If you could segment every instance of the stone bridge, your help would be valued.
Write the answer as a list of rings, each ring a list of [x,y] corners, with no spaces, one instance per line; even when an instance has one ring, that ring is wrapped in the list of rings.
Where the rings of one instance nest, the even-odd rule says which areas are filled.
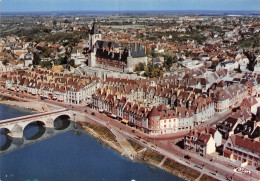
[[[57,110],[55,111],[37,114],[20,117],[16,118],[8,119],[0,121],[0,134],[4,133],[13,138],[23,138],[24,135],[23,135],[25,127],[32,123],[36,123],[37,124],[45,127],[46,128],[54,128],[58,129],[60,123],[56,120],[62,119],[61,118],[70,120],[74,121],[75,114],[71,111],[67,109],[60,109],[62,110]]]
[[[2,156],[14,151],[18,150],[31,145],[48,139],[54,136],[64,133],[68,131],[72,131],[75,134],[79,135],[83,133],[85,131],[75,122],[71,122],[71,124],[66,128],[62,130],[57,130],[53,128],[50,128],[49,131],[47,131],[40,137],[36,139],[30,140],[22,139],[18,139],[18,141],[16,141],[12,140],[7,143],[5,148],[4,149],[0,149],[0,156]]]

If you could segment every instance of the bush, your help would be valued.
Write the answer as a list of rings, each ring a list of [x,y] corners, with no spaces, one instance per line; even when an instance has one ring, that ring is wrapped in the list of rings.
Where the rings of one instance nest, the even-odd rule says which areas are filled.
[[[180,174],[186,177],[187,179],[194,180],[200,176],[200,172],[196,170],[183,165],[175,161],[168,158],[167,158],[163,165],[166,168],[174,172],[175,174],[175,172]]]
[[[216,179],[210,176],[203,174],[201,178],[200,177],[200,181],[218,181],[218,179]]]
[[[101,126],[97,124],[91,123],[81,122],[80,124],[84,126],[86,126],[92,129],[96,132],[101,136],[105,137],[108,141],[112,141],[117,142],[115,136],[105,127]]]
[[[42,63],[40,64],[42,68],[47,68],[48,70],[52,68],[52,61],[42,61],[44,62],[40,62]]]
[[[143,161],[153,161],[159,164],[162,160],[164,157],[163,155],[157,153],[150,150],[146,150],[143,154],[143,158],[142,156]]]
[[[128,140],[128,141],[136,152],[137,152],[143,149],[144,147],[135,142],[131,140]]]

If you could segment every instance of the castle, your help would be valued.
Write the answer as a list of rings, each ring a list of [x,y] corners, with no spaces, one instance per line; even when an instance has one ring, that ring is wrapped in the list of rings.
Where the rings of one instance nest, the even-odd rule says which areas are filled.
[[[142,63],[147,64],[148,59],[145,53],[145,48],[139,44],[130,44],[129,47],[119,47],[119,45],[113,41],[103,41],[101,37],[101,33],[98,29],[96,23],[94,23],[90,33],[89,35],[89,39],[88,62],[88,66],[93,67],[97,67],[112,70],[121,72],[130,73],[134,72],[135,68],[137,64]]]

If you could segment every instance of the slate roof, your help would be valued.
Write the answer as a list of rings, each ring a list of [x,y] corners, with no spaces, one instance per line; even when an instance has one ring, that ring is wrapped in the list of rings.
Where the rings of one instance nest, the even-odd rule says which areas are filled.
[[[132,44],[131,47],[131,55],[133,58],[146,57],[146,55],[143,47],[141,46],[139,45],[141,44],[136,43],[138,44]]]
[[[100,32],[97,27],[96,23],[94,21],[91,31],[92,36],[94,34],[100,34]]]
[[[95,47],[98,48],[104,48],[108,47],[109,49],[113,48],[117,48],[120,46],[116,43],[114,42],[116,41],[109,41],[97,40],[95,44]]]

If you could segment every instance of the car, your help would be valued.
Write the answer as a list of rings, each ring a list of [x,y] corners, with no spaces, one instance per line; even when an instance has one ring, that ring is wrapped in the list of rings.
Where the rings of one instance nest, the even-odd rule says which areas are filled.
[[[188,160],[192,159],[191,158],[189,155],[185,155],[184,158]]]
[[[132,133],[135,133],[137,131],[133,130],[132,129]]]

